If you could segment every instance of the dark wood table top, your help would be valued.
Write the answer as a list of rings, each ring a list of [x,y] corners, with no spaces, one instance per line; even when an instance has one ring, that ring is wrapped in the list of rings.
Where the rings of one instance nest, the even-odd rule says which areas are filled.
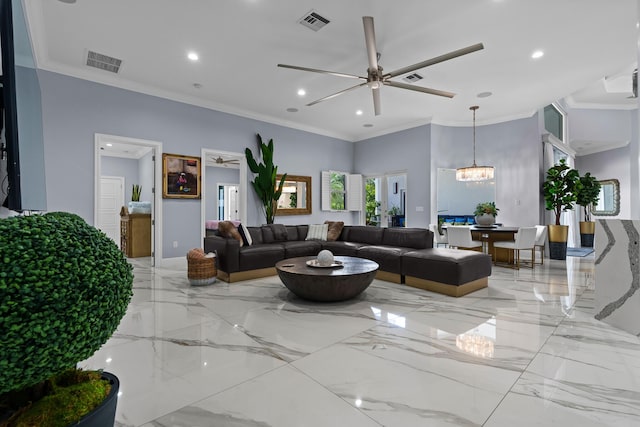
[[[471,231],[494,232],[507,232],[511,233],[519,231],[519,227],[492,226],[489,227],[473,225],[468,226]],[[443,225],[442,228],[445,229],[449,226]],[[459,227],[457,226],[451,226],[454,227]]]
[[[372,272],[377,270],[379,266],[376,262],[366,259],[347,256],[335,256],[333,261],[339,261],[343,265],[334,267],[314,267],[307,265],[307,261],[316,260],[316,256],[310,256],[306,257],[299,257],[282,260],[276,263],[276,269],[292,274],[298,274],[308,276],[344,276],[355,275]]]

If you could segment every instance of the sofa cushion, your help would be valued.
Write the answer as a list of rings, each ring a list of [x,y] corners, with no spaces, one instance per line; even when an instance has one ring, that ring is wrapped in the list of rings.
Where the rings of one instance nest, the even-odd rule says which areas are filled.
[[[325,241],[327,240],[328,224],[313,224],[309,225],[308,232],[305,240],[318,240]]]
[[[291,241],[304,240],[304,235],[302,240],[301,238],[300,240],[298,233],[298,227],[294,225],[295,226],[285,226],[287,233],[287,241]]]
[[[328,224],[327,241],[336,241],[341,234],[342,230],[344,226],[344,222],[342,221],[325,221],[325,224]]]
[[[262,226],[263,243],[269,243],[285,241],[287,240],[287,231],[286,227],[282,224],[268,224]]]
[[[261,244],[265,242],[263,242],[262,231],[262,227],[257,226],[253,226],[251,227],[247,227],[248,230],[252,240],[252,244]]]
[[[298,231],[298,240],[305,240],[308,233],[308,225],[297,225],[296,227]]]
[[[374,245],[370,246],[364,246],[358,249],[356,256],[374,261],[379,264],[379,270],[398,274],[402,274],[402,256],[403,254],[412,250],[411,248],[406,248],[387,246],[379,246]]]
[[[247,246],[240,249],[239,254],[239,265],[240,271],[244,271],[256,269],[274,267],[276,262],[284,259],[284,247],[278,243],[271,243],[269,244],[255,244],[251,246]]]
[[[365,243],[373,245],[380,245],[382,242],[382,237],[385,229],[371,226],[351,226],[348,233],[348,241],[354,242]]]
[[[319,253],[322,248],[321,243],[317,241],[289,241],[281,243],[285,251],[285,258],[290,258],[308,256],[315,256]]]
[[[383,233],[382,244],[384,245],[420,249],[428,248],[433,246],[433,235],[429,230],[420,228],[385,228]]]
[[[240,234],[232,222],[228,221],[222,221],[218,223],[218,230],[223,237],[229,238],[233,238],[239,241],[240,246],[244,245],[243,244],[243,240]]]
[[[330,251],[336,256],[357,256],[357,250],[361,247],[366,246],[366,244],[356,242],[334,241],[321,241],[322,248]]]

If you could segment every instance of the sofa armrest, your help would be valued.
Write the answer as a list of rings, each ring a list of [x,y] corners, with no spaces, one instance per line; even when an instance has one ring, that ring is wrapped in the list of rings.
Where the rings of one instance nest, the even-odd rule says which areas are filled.
[[[204,237],[204,249],[205,253],[212,252],[216,252],[217,256],[218,268],[227,273],[230,273],[239,271],[239,250],[240,248],[238,240],[219,236]]]

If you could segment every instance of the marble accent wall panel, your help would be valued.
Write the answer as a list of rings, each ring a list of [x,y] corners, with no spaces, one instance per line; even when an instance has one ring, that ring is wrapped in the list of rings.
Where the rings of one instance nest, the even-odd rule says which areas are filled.
[[[640,220],[633,220],[601,219],[596,222],[595,241],[595,272],[595,319],[603,321],[636,335],[640,335],[640,255],[639,251],[640,233]]]

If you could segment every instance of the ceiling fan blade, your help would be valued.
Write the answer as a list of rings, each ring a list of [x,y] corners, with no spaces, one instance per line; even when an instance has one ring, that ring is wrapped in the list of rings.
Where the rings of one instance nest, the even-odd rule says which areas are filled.
[[[408,66],[399,69],[391,72],[384,75],[385,78],[389,78],[412,72],[418,69],[432,65],[461,56],[483,49],[484,47],[482,43],[478,43],[467,47],[450,52],[449,53]]]
[[[336,72],[317,69],[305,67],[291,65],[283,64],[277,64],[278,67],[293,69],[303,71],[319,73],[324,74],[335,75],[333,76],[343,77],[366,80],[366,77],[359,76],[350,74]]]
[[[380,88],[374,88],[376,89],[372,89],[374,108],[374,112],[376,116],[377,116],[381,114],[381,103],[380,92]]]
[[[360,84],[359,84],[343,90],[328,96],[319,99],[308,104],[305,105],[307,106],[312,106],[319,103],[338,96],[350,91],[366,85],[368,84],[365,82]]]
[[[373,17],[369,16],[363,16],[363,22],[368,61],[370,71],[378,71],[377,50],[375,36],[374,24]]]
[[[449,98],[454,98],[455,94],[450,92],[439,90],[418,86],[403,83],[392,81],[387,80],[382,83],[390,86],[400,88],[416,91],[429,94],[441,96]]]

